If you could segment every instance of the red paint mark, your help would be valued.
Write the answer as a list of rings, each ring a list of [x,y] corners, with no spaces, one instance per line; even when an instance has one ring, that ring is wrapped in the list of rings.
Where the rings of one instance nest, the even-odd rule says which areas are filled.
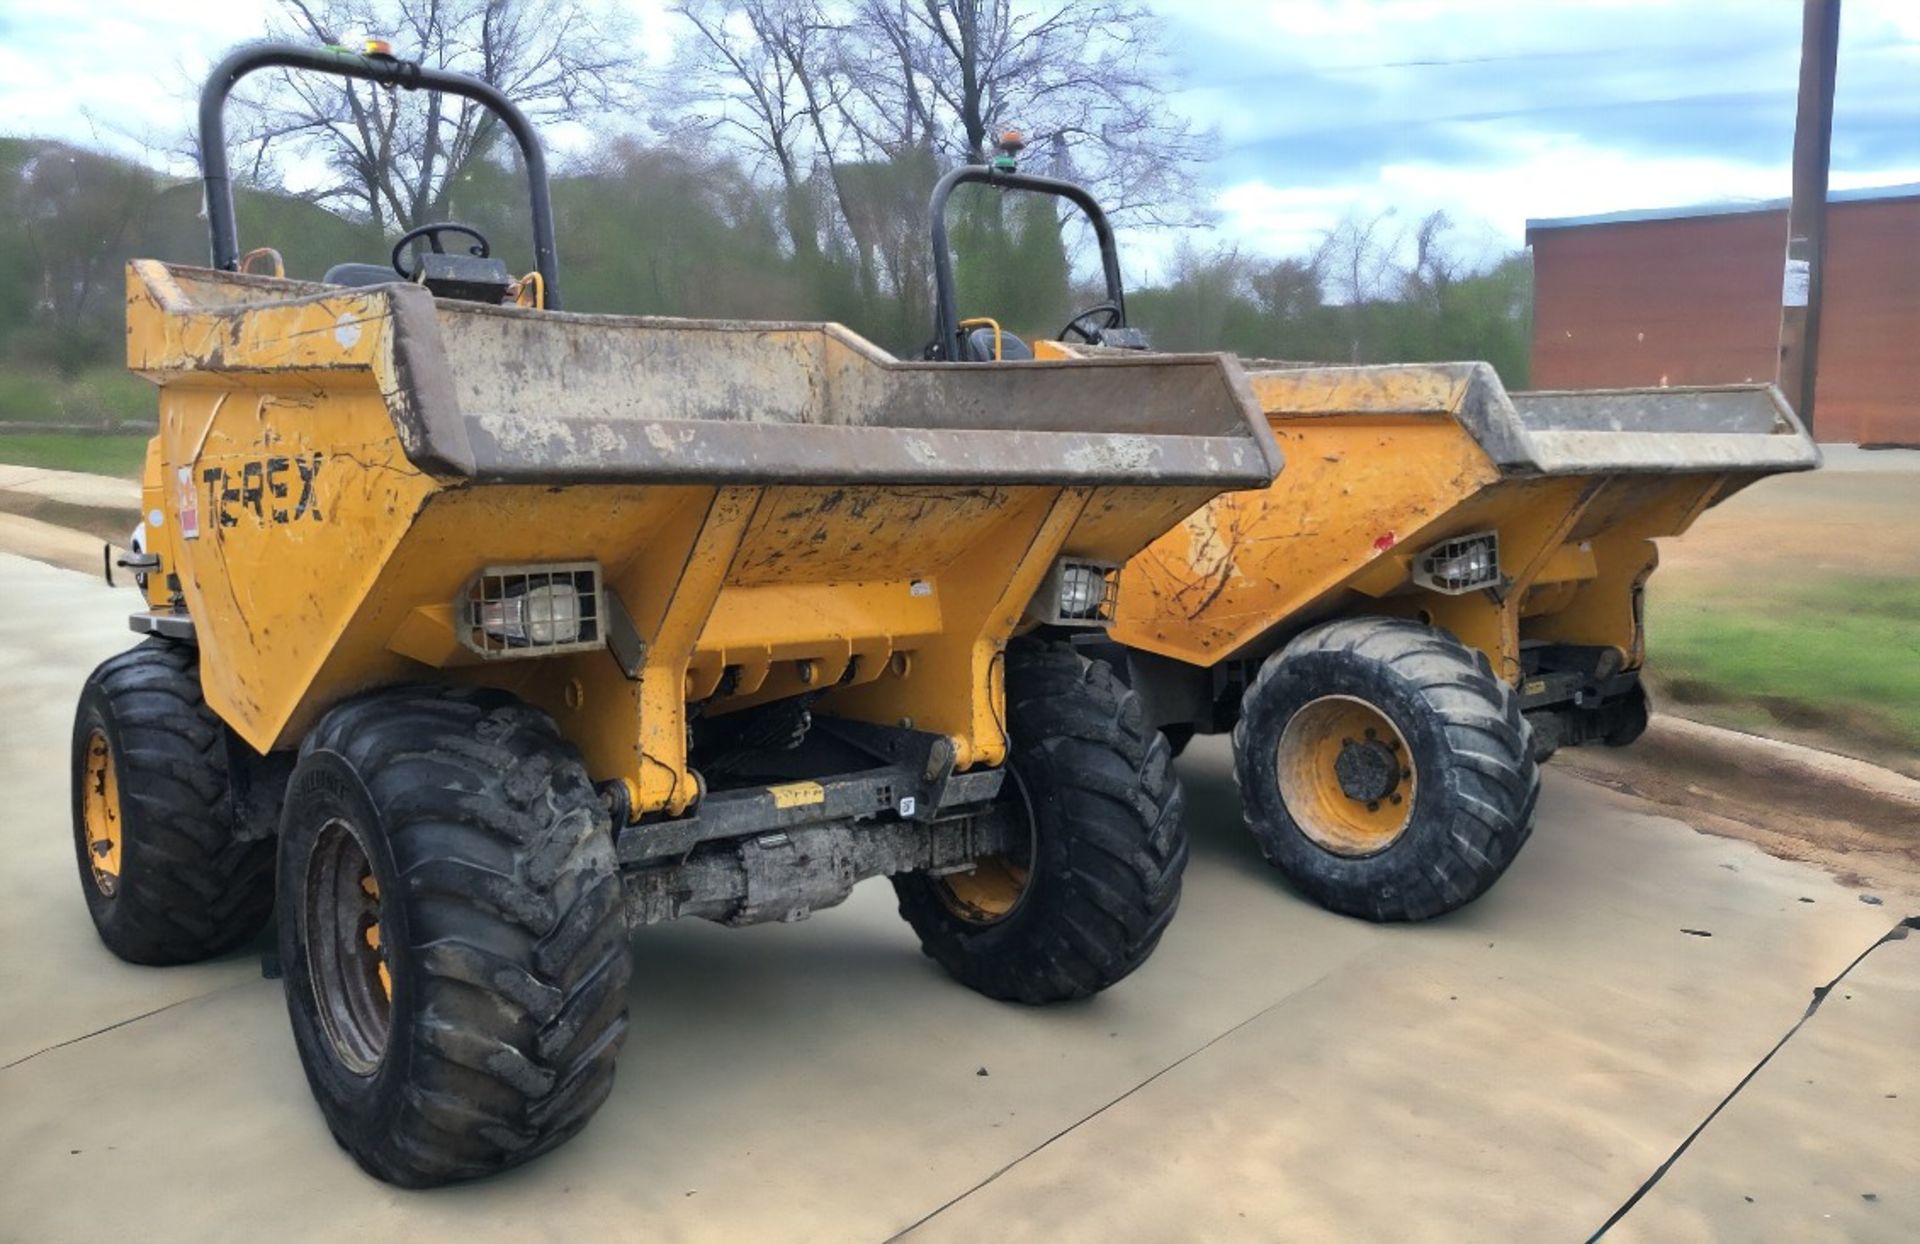
[[[1395,532],[1389,531],[1376,539],[1373,543],[1374,550],[1383,552],[1392,548],[1398,542]]]

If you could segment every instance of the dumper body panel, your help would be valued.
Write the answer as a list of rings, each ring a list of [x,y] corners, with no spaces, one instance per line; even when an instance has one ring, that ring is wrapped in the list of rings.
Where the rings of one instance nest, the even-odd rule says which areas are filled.
[[[1219,495],[1154,542],[1122,570],[1115,627],[1080,642],[1125,669],[1149,716],[1178,747],[1198,733],[1229,733],[1245,819],[1266,858],[1303,893],[1332,910],[1377,921],[1425,920],[1468,904],[1497,882],[1529,836],[1541,787],[1539,764],[1564,745],[1628,746],[1648,727],[1642,592],[1658,561],[1657,539],[1683,534],[1707,507],[1762,476],[1818,466],[1819,452],[1776,390],[1768,386],[1508,394],[1485,363],[1334,367],[1246,361],[1250,383],[1288,464],[1268,487]],[[1046,357],[1087,357],[1086,347],[1048,347]]]
[[[437,303],[416,286],[344,290],[140,262],[129,271],[129,364],[162,386],[150,509],[163,519],[152,535],[176,582],[153,577],[150,605],[181,608],[195,623],[207,702],[259,753],[293,746],[328,707],[359,691],[400,682],[449,680],[502,686],[552,713],[598,780],[624,781],[634,814],[683,812],[700,793],[687,761],[688,704],[708,717],[803,694],[824,714],[948,736],[958,769],[1000,764],[1005,752],[999,657],[1056,557],[1118,564],[1224,487],[1266,483],[1280,459],[1232,362],[1211,356],[962,368],[899,364],[837,326],[650,321]],[[494,660],[463,638],[457,601],[483,569],[558,563],[595,566],[609,603],[605,648]]]
[[[1265,489],[1222,494],[1151,545],[1123,573],[1114,641],[1198,668],[1259,659],[1314,622],[1355,614],[1403,616],[1437,624],[1484,653],[1502,677],[1518,686],[1525,671],[1523,644],[1562,644],[1611,649],[1613,671],[1637,669],[1644,657],[1638,595],[1658,560],[1653,538],[1682,534],[1706,507],[1764,474],[1813,467],[1818,452],[1771,387],[1508,396],[1485,364],[1266,368],[1255,364],[1248,377],[1287,460],[1287,470]],[[1484,533],[1497,537],[1498,581],[1471,591],[1441,592],[1416,583],[1417,560],[1450,540]]]

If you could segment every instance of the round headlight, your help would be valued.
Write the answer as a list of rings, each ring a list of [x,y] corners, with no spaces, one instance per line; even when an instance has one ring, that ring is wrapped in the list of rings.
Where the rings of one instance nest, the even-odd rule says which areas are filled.
[[[576,642],[581,636],[579,592],[570,584],[552,584],[529,589],[520,599],[524,602],[525,636],[530,644],[537,646]]]
[[[1103,598],[1105,584],[1104,577],[1097,568],[1083,566],[1068,566],[1062,573],[1059,608],[1063,617],[1088,617],[1095,614]]]
[[[477,615],[481,628],[498,640],[538,647],[575,642],[582,635],[579,591],[568,582],[531,587],[522,593],[482,604]]]

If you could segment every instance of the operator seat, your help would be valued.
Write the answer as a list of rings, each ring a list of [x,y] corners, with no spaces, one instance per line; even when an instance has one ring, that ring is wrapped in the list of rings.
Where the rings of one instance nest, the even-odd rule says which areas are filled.
[[[994,362],[995,331],[990,326],[971,329],[966,336],[966,361],[977,362]],[[1000,361],[1031,361],[1034,357],[1032,350],[1026,342],[1013,333],[1002,330],[999,334],[1000,340]]]
[[[324,284],[352,287],[365,287],[404,281],[390,265],[356,262],[347,262],[332,265],[321,278]]]

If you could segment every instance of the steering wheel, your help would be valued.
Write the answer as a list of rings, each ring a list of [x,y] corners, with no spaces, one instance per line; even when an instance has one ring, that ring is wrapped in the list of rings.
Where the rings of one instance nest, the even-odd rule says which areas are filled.
[[[1121,308],[1112,302],[1102,302],[1086,309],[1073,317],[1058,334],[1056,340],[1067,341],[1070,333],[1089,344],[1098,344],[1101,333],[1120,324],[1123,314]],[[1103,322],[1089,327],[1087,321],[1099,316]]]
[[[423,237],[427,239],[431,252],[439,254],[446,253],[439,237],[444,233],[459,233],[471,238],[476,244],[469,248],[469,253],[480,258],[490,257],[490,245],[485,236],[473,227],[451,222],[435,222],[421,225],[407,231],[396,242],[390,256],[391,265],[402,278],[410,281],[414,278],[416,269],[404,262],[407,250],[411,243]]]

